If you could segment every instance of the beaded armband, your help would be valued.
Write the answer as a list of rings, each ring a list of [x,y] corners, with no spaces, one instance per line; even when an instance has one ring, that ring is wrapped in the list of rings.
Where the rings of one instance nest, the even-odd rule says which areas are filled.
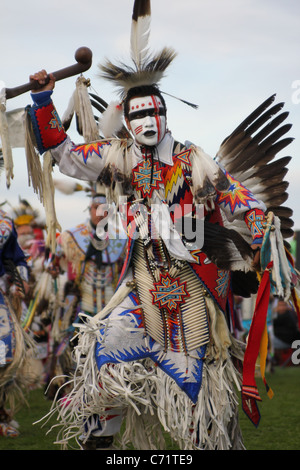
[[[41,155],[46,151],[59,145],[65,140],[67,136],[55,107],[51,99],[50,98],[41,104],[35,104],[31,107],[28,108],[28,110],[32,123],[38,149]]]
[[[245,222],[249,229],[251,233],[253,240],[252,244],[258,244],[262,243],[264,234],[264,228],[263,226],[265,222],[265,214],[261,209],[255,208],[248,211],[245,216]]]

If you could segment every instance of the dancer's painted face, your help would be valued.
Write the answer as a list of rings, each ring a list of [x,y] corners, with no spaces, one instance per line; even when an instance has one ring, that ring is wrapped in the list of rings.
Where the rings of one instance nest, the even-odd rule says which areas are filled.
[[[163,138],[166,132],[166,111],[158,96],[149,96],[132,98],[129,103],[129,107],[128,124],[136,140],[140,145],[153,146],[157,145]]]

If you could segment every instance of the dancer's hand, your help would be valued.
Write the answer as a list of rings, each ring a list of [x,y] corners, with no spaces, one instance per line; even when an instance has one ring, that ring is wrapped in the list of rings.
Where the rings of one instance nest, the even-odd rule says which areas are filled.
[[[39,84],[39,88],[32,90],[32,94],[33,93],[50,90],[50,91],[54,89],[55,85],[55,78],[53,74],[51,73],[48,75],[45,69],[42,70],[38,72],[37,72],[29,77],[30,81],[35,81]]]

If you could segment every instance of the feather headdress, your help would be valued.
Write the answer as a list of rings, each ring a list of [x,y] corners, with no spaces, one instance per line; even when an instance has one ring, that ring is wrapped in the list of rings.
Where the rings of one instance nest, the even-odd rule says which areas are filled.
[[[39,212],[36,208],[35,210],[26,199],[22,199],[19,195],[19,204],[16,206],[12,207],[12,211],[11,216],[14,221],[15,226],[34,224],[32,223],[37,223],[39,218]]]
[[[149,43],[151,16],[151,11],[150,0],[135,0],[132,17],[131,36],[130,40],[131,58],[133,63],[131,66],[123,63],[115,64],[108,60],[104,64],[100,64],[101,76],[108,80],[112,81],[118,88],[122,99],[124,99],[129,89],[137,86],[158,84],[168,67],[176,56],[176,52],[171,48],[165,47],[159,52],[153,55],[149,51]]]

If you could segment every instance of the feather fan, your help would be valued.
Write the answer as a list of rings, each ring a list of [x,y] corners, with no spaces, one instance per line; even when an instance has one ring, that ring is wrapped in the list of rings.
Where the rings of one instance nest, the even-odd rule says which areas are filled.
[[[203,245],[197,247],[200,249],[206,254],[210,261],[217,265],[218,268],[230,271],[241,271],[246,272],[254,270],[252,263],[254,255],[254,252],[247,241],[235,230],[203,220],[203,238],[201,235],[201,240],[203,240]],[[195,228],[194,224],[196,219],[192,218],[189,216],[184,216],[183,223],[187,226]],[[182,231],[181,221],[176,221],[175,226],[177,231],[184,234]],[[197,245],[197,239],[195,240],[185,240],[187,244],[194,243]]]
[[[219,268],[230,271],[234,270],[238,270],[246,272],[252,270],[253,251],[249,245],[238,232],[219,225],[213,224],[206,221],[204,223],[204,243],[202,249],[211,261],[215,263]]]
[[[252,265],[254,256],[254,252],[249,245],[237,231],[204,221],[204,242],[202,250],[208,257],[218,268],[231,271],[231,282],[233,293],[245,297],[249,296],[256,293],[259,285],[256,273]]]
[[[264,202],[268,211],[272,210],[282,221],[281,230],[284,239],[293,235],[292,213],[288,208],[280,212],[280,208],[288,198],[287,188],[289,183],[284,179],[288,171],[287,165],[290,161],[291,157],[276,158],[278,153],[285,149],[294,139],[285,135],[291,130],[291,125],[285,123],[289,113],[281,111],[285,103],[274,104],[276,95],[274,94],[257,107],[222,143],[214,159],[224,168],[250,190],[256,198]],[[228,227],[233,226],[226,223]]]
[[[244,297],[248,297],[252,294],[256,294],[259,285],[255,271],[252,264],[254,253],[247,241],[242,237],[238,231],[204,221],[204,242],[201,249],[207,256],[219,269],[223,269],[227,271],[231,271],[231,282],[233,293]]]

